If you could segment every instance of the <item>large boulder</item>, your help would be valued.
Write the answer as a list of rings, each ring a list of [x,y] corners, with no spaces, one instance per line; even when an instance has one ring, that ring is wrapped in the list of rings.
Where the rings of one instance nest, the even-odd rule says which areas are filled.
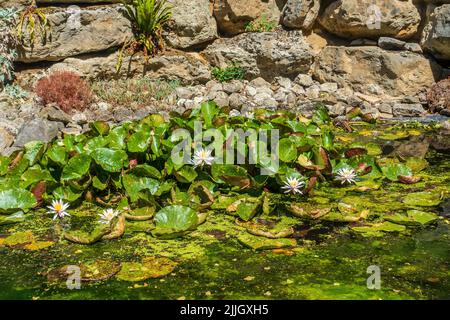
[[[347,87],[364,94],[375,95],[379,97],[386,96],[394,97],[413,96],[425,90],[435,83],[441,76],[442,68],[433,61],[427,59],[421,55],[407,51],[387,51],[377,47],[342,47],[330,46],[323,49],[316,60],[313,72],[314,77],[321,82],[337,82],[340,87]]]
[[[423,33],[421,41],[422,48],[432,53],[439,59],[446,59],[450,60],[450,4],[446,4],[438,7],[429,6],[429,15]]]
[[[211,76],[209,66],[205,60],[197,53],[188,53],[170,50],[161,55],[151,58],[147,64],[144,64],[144,58],[140,55],[135,55],[132,57],[124,56],[121,71],[117,72],[116,67],[119,55],[115,53],[98,56],[87,55],[85,56],[68,58],[61,62],[52,65],[48,70],[49,73],[59,70],[70,70],[91,81],[98,79],[110,79],[118,77],[138,77],[144,74],[151,78],[169,80],[177,80],[184,84],[192,84],[205,83],[210,80]]]
[[[49,142],[57,136],[59,129],[63,127],[62,123],[54,122],[39,118],[37,118],[25,123],[24,123],[19,132],[13,145],[13,147],[23,147],[27,143],[33,141],[40,141]]]
[[[331,3],[320,16],[319,21],[324,28],[328,31],[339,36],[352,39],[357,38],[376,38],[381,36],[392,37],[400,39],[406,39],[412,37],[417,33],[421,18],[418,8],[413,4],[412,0],[340,0]]]
[[[235,35],[244,32],[247,25],[252,21],[265,16],[267,20],[278,23],[282,9],[286,1],[287,0],[248,0],[244,1],[240,0],[214,0],[214,15],[216,18],[220,32],[221,32],[227,35]]]
[[[65,10],[58,10],[47,14],[47,18],[51,27],[51,29],[44,44],[39,39],[38,33],[33,48],[25,46],[19,48],[19,56],[18,61],[23,62],[50,61],[58,61],[68,57],[82,54],[102,51],[111,48],[121,46],[127,38],[133,38],[130,22],[125,16],[123,12],[124,9],[122,5],[116,5],[112,6],[102,6],[81,8],[77,7],[72,7]],[[24,43],[28,43],[27,38]]]
[[[313,61],[313,54],[311,48],[305,41],[300,31],[283,32],[246,33],[232,38],[216,40],[213,44],[207,47],[203,53],[212,65],[224,68],[232,63],[236,63],[246,71],[246,79],[252,79],[261,77],[266,80],[271,81],[278,76],[294,78],[301,73],[307,73]]]
[[[194,1],[176,0],[171,0],[168,2],[172,5],[173,21],[170,27],[171,32],[165,37],[169,45],[175,48],[184,49],[200,45],[213,40],[217,38],[217,25],[213,16],[209,0],[198,0]]]
[[[307,30],[312,27],[319,13],[320,5],[320,0],[288,0],[283,10],[281,19],[281,23],[285,26],[291,28]]]

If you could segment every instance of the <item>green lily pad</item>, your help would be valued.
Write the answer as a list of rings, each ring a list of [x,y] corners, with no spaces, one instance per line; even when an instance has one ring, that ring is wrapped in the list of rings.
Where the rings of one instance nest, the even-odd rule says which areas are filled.
[[[74,180],[78,180],[83,178],[88,172],[90,168],[91,160],[91,156],[84,154],[80,154],[70,159],[67,164],[64,168],[62,173],[61,180],[63,181]]]
[[[393,164],[381,167],[383,173],[385,177],[392,181],[398,181],[398,177],[401,176],[412,176],[413,172],[410,168],[403,164],[397,163],[398,164]]]
[[[173,205],[162,208],[155,216],[155,220],[156,228],[152,232],[153,235],[162,237],[167,236],[183,234],[196,228],[198,224],[198,217],[196,212],[190,208],[185,206],[177,205]]]
[[[415,157],[410,157],[412,158],[408,158],[405,164],[415,173],[417,173],[423,170],[429,166],[429,164],[427,160],[421,158]]]
[[[421,206],[425,207],[436,206],[441,202],[440,194],[437,192],[419,192],[415,193],[410,193],[404,197],[403,201],[406,205],[413,206]]]
[[[0,214],[5,214],[12,213],[16,212],[20,210],[27,210],[32,208],[36,206],[36,200],[32,193],[26,190],[20,189],[7,189],[9,190],[0,191]]]
[[[90,153],[95,162],[102,167],[105,171],[112,172],[119,172],[123,169],[124,165],[128,160],[128,156],[126,152],[122,150],[116,150],[104,148],[99,148]]]
[[[351,229],[356,232],[366,237],[372,237],[372,236],[376,237],[383,236],[385,232],[386,233],[394,232],[395,233],[400,233],[406,231],[406,227],[405,226],[389,222],[390,221],[384,221],[386,222],[357,227],[352,227]]]
[[[270,249],[289,248],[294,247],[298,244],[295,239],[286,238],[274,239],[270,239],[265,237],[261,237],[253,235],[247,233],[239,234],[237,238],[239,242],[248,247],[254,250],[266,250]]]
[[[438,216],[432,213],[416,210],[408,210],[407,215],[399,214],[392,215],[383,217],[388,221],[398,224],[409,226],[425,226],[434,222],[440,218]]]
[[[144,258],[142,262],[126,262],[122,263],[122,268],[116,276],[119,280],[134,282],[144,281],[150,278],[160,278],[165,276],[169,274],[174,270],[177,265],[174,261],[164,257],[148,257]]]

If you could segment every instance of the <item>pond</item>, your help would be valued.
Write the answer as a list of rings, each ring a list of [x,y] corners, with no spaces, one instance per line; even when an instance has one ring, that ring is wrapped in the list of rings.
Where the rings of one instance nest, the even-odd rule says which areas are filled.
[[[434,124],[402,123],[353,123],[356,132],[338,131],[335,138],[341,142],[364,145],[370,153],[391,157],[396,156],[406,161],[420,180],[413,183],[403,183],[380,180],[360,181],[353,185],[338,186],[326,183],[320,184],[306,197],[295,198],[281,193],[270,193],[266,196],[272,209],[247,222],[238,219],[228,200],[218,196],[204,223],[178,237],[155,237],[153,220],[127,219],[122,237],[83,244],[64,236],[64,230],[72,230],[72,236],[80,242],[81,234],[73,230],[93,234],[100,206],[87,202],[69,211],[70,217],[56,221],[43,209],[30,211],[20,223],[0,225],[0,299],[450,299],[450,155],[441,147],[444,142]],[[69,289],[67,265],[80,267],[82,276],[80,287]],[[374,268],[379,270],[379,288],[368,288]]]

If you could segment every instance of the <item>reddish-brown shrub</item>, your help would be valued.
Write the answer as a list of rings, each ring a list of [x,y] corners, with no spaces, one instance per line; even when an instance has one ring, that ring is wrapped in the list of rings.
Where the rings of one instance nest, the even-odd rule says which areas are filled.
[[[73,110],[83,111],[92,100],[92,93],[89,84],[78,76],[77,74],[67,71],[58,71],[38,81],[35,87],[35,92],[42,100],[44,104],[55,103],[64,111],[69,112]]]

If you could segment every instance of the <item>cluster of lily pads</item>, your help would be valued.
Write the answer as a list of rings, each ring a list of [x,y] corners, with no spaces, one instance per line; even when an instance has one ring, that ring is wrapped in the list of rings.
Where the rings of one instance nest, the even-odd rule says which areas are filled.
[[[172,113],[168,122],[159,114],[150,115],[139,121],[129,122],[113,127],[104,122],[92,122],[90,132],[78,135],[64,134],[63,138],[47,143],[36,141],[26,144],[24,148],[8,157],[0,157],[0,224],[20,222],[26,214],[48,206],[50,217],[64,219],[71,214],[69,208],[75,208],[85,203],[93,203],[105,209],[100,215],[98,232],[87,238],[75,232],[65,232],[66,239],[82,244],[119,237],[124,233],[125,221],[153,221],[152,235],[165,238],[185,235],[202,223],[213,210],[237,216],[237,222],[251,233],[269,238],[285,238],[292,235],[292,228],[263,230],[252,228],[253,218],[279,210],[285,211],[294,219],[319,219],[331,212],[317,207],[310,211],[302,200],[309,197],[318,187],[341,188],[362,182],[358,188],[369,188],[378,182],[385,181],[393,183],[414,184],[421,180],[412,174],[423,164],[419,159],[401,159],[383,158],[381,149],[377,144],[351,143],[335,139],[335,133],[352,131],[349,119],[332,122],[323,106],[319,106],[311,119],[286,111],[256,110],[252,116],[231,116],[228,108],[220,108],[212,101],[181,114]],[[261,162],[240,164],[215,163],[215,155],[204,145],[193,146],[194,155],[189,163],[175,164],[170,154],[178,141],[173,140],[172,132],[181,128],[193,133],[195,121],[202,121],[204,129],[215,128],[224,135],[225,142],[228,129],[280,130],[278,145],[279,167],[270,175],[260,175],[260,169],[266,165]],[[368,213],[363,210],[346,222],[354,222],[366,218]],[[242,156],[247,159],[253,148],[246,145]],[[353,208],[341,208],[343,213]],[[270,144],[257,147],[271,148]]]

